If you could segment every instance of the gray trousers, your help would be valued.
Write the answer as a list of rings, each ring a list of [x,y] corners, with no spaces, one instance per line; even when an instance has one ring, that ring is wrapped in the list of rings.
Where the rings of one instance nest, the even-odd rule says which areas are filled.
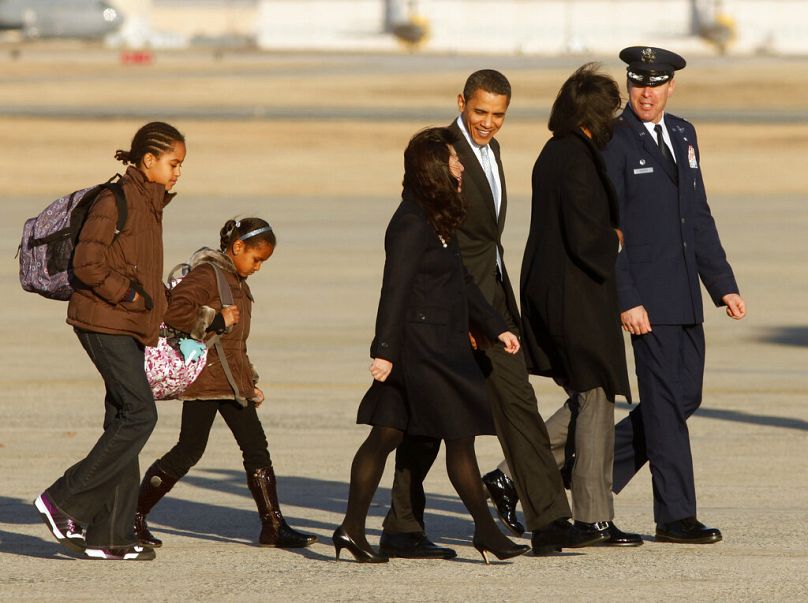
[[[572,396],[546,423],[552,453],[560,470],[565,464],[569,452],[575,452],[571,483],[573,516],[576,520],[588,523],[611,521],[614,517],[612,486],[612,471],[614,455],[614,404],[608,400],[602,387],[571,395]],[[499,467],[504,473],[511,475],[507,463],[503,460]]]

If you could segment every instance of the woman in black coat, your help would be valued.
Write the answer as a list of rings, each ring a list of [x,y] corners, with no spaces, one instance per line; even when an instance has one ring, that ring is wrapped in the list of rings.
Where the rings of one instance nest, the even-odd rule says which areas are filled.
[[[468,334],[470,321],[493,340],[502,342],[508,352],[517,353],[520,344],[496,312],[490,307],[464,268],[454,233],[466,214],[460,191],[463,167],[454,150],[455,136],[446,128],[430,128],[415,135],[406,149],[403,199],[389,224],[385,238],[386,259],[374,339],[371,347],[373,383],[360,405],[357,422],[372,425],[371,433],[356,453],[352,466],[349,498],[345,519],[333,536],[337,559],[342,548],[347,548],[359,562],[382,562],[388,559],[375,553],[365,538],[365,521],[370,503],[382,475],[388,454],[400,444],[405,433],[445,439],[447,470],[451,481],[475,521],[474,545],[486,561],[488,550],[502,560],[526,552],[530,547],[516,545],[497,530],[484,499],[474,448],[475,435],[495,433],[483,376],[474,359]]]
[[[573,512],[578,527],[602,530],[613,518],[611,483],[614,440],[614,400],[616,395],[630,396],[623,338],[620,325],[615,278],[615,265],[620,243],[618,202],[599,151],[611,137],[614,114],[620,105],[619,89],[611,77],[597,72],[596,66],[588,63],[575,72],[562,87],[552,109],[549,125],[554,134],[544,147],[534,167],[531,227],[522,267],[521,284],[524,347],[535,374],[551,377],[573,394],[576,437],[576,456],[572,474]]]

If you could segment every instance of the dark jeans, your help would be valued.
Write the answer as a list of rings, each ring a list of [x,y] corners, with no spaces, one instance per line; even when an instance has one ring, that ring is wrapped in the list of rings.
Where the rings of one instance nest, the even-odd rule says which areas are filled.
[[[140,478],[138,456],[156,425],[157,415],[155,403],[144,370],[144,347],[131,336],[94,333],[76,329],[77,336],[104,380],[106,389],[105,404],[104,432],[86,457],[71,467],[48,490],[48,494],[60,509],[86,526],[86,541],[89,546],[100,547],[126,546],[137,542],[132,530],[137,501]]]
[[[249,475],[257,469],[271,465],[271,461],[266,437],[254,404],[243,407],[233,400],[194,400],[183,402],[181,428],[178,443],[156,463],[161,469],[176,479],[182,478],[201,458],[205,450],[212,425],[217,413],[221,414],[232,433],[242,452],[244,468]]]

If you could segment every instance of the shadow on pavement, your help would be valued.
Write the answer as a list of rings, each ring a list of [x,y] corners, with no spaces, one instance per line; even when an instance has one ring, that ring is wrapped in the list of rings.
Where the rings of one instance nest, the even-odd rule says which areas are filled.
[[[714,409],[702,407],[694,413],[697,417],[765,426],[808,431],[808,421],[796,418],[754,414],[739,411]],[[636,405],[632,405],[622,402],[617,402],[616,407],[631,411]]]
[[[763,334],[757,338],[758,342],[771,343],[788,346],[804,347],[808,347],[808,326],[782,326],[778,327],[773,327],[765,330]]]
[[[208,469],[184,476],[182,482],[195,487],[245,497],[245,508],[237,508],[190,499],[179,499],[168,493],[149,514],[150,523],[159,539],[169,540],[174,535],[216,542],[231,542],[256,547],[261,525],[257,513],[252,506],[252,497],[246,485],[243,470]],[[330,533],[338,525],[306,518],[303,509],[314,509],[342,515],[347,501],[348,483],[291,476],[278,476],[279,499],[284,516],[292,527],[304,531],[315,530],[320,532],[319,542],[330,545]],[[30,501],[0,496],[0,553],[5,553],[51,559],[72,559],[68,552],[48,537],[46,528],[42,526],[42,538],[14,531],[13,526],[41,525],[41,520]],[[473,522],[458,497],[427,493],[426,523],[429,533],[457,544],[469,544],[473,532]],[[380,525],[389,503],[389,488],[379,488],[369,511],[370,524]],[[334,559],[329,555],[323,555],[308,549],[285,549],[312,559]],[[380,529],[367,529],[372,540],[380,535]],[[290,513],[291,506],[300,508]]]

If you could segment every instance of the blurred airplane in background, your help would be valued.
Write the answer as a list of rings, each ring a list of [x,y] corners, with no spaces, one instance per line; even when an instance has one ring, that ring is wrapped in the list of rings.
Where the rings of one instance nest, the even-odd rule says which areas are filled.
[[[18,31],[25,39],[53,38],[100,39],[120,28],[124,20],[120,12],[108,3],[101,0],[0,0],[0,31]]]

